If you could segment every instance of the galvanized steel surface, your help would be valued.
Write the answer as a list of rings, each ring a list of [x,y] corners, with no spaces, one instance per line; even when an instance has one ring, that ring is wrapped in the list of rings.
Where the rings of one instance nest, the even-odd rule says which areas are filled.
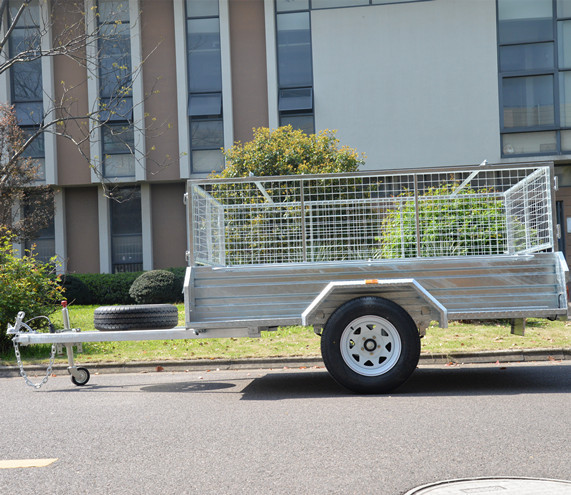
[[[312,302],[331,281],[362,281],[366,279],[390,280],[406,278],[415,280],[419,284],[447,310],[449,319],[464,319],[467,314],[482,318],[532,316],[549,316],[566,313],[565,274],[561,270],[559,253],[539,253],[534,255],[448,258],[340,263],[310,263],[229,267],[192,267],[188,288],[191,325],[214,325],[218,322],[236,320],[269,320],[283,318],[294,319],[301,324],[300,316]],[[331,312],[346,300],[357,295],[378,295],[397,302],[406,309],[417,322],[441,319],[439,313],[413,291],[391,286],[376,286],[371,284],[343,293],[337,293],[326,300],[312,324],[323,324]]]
[[[376,172],[365,174],[265,177],[231,180],[189,181],[192,262],[215,266],[338,261],[365,261],[371,259],[390,259],[428,257],[533,253],[554,247],[551,186],[552,167],[545,165],[461,169],[420,170],[404,173]]]

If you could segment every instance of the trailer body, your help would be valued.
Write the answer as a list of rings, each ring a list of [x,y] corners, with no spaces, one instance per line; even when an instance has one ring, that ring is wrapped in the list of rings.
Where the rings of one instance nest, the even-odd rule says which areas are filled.
[[[396,302],[408,312],[422,330],[434,319],[444,326],[448,320],[547,317],[567,314],[567,263],[557,249],[557,228],[553,214],[553,169],[550,164],[459,169],[440,169],[319,176],[251,178],[241,180],[189,181],[187,199],[191,251],[185,285],[186,326],[206,330],[239,324],[259,328],[293,324],[323,326],[332,312],[351,296],[378,295]],[[345,282],[330,289],[328,294],[319,296],[331,282]],[[386,229],[392,229],[385,242]],[[442,222],[435,232],[435,223]]]
[[[417,365],[420,350],[419,339],[433,320],[445,328],[449,320],[543,317],[553,318],[567,314],[568,265],[557,247],[553,164],[515,164],[496,166],[334,174],[188,181],[185,197],[188,219],[188,266],[184,282],[185,326],[173,329],[120,332],[67,332],[51,335],[13,332],[17,343],[59,342],[65,344],[82,341],[259,336],[261,331],[288,325],[311,325],[322,338],[322,353],[326,366],[335,379],[352,390],[365,393],[390,391],[405,381]]]

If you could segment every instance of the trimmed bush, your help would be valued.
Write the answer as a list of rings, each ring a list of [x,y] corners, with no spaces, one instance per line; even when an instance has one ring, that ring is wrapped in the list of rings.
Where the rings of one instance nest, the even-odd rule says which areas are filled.
[[[91,293],[88,287],[79,277],[71,275],[66,275],[63,281],[63,285],[67,301],[71,304],[86,305],[92,304],[92,298]]]
[[[177,283],[176,276],[171,271],[163,270],[152,270],[141,275],[134,281],[129,291],[130,296],[139,304],[153,304],[170,303],[175,301],[180,298],[179,287]]]
[[[82,305],[86,304],[99,305],[114,305],[118,304],[123,305],[135,304],[136,301],[130,296],[129,291],[135,280],[145,272],[123,272],[125,273],[105,274],[70,274],[66,275],[64,281],[65,293],[67,300],[71,303]],[[182,302],[182,290],[186,267],[167,268],[167,272],[173,272],[175,279],[175,289],[173,295],[174,299],[168,301],[169,303]]]
[[[79,279],[88,287],[90,294],[90,304],[104,305],[123,304],[133,304],[135,302],[129,294],[129,289],[138,276],[144,272],[124,272],[126,273],[106,274],[74,274],[73,276]]]

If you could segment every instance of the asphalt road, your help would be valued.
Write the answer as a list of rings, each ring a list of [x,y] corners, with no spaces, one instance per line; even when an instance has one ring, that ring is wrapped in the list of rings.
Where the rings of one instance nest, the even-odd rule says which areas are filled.
[[[553,362],[500,365],[422,366],[398,392],[388,396],[356,396],[338,387],[323,369],[246,370],[174,373],[95,375],[86,387],[73,386],[68,377],[54,377],[38,392],[26,386],[21,378],[0,378],[0,462],[12,468],[0,470],[0,494],[294,494],[401,494],[417,486],[446,479],[499,476],[571,479],[571,362]],[[45,467],[17,468],[19,459],[47,459]]]

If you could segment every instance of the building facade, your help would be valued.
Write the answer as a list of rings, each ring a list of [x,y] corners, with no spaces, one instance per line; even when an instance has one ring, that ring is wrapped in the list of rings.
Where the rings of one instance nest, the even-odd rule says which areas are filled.
[[[366,154],[365,170],[474,165],[484,161],[505,164],[554,160],[559,181],[557,204],[563,238],[561,248],[571,252],[571,179],[571,110],[567,113],[567,91],[571,97],[571,0],[85,0],[85,27],[106,34],[85,45],[85,65],[62,55],[18,65],[0,77],[0,101],[13,102],[23,127],[34,128],[38,115],[48,116],[53,100],[72,94],[78,116],[97,108],[106,124],[94,128],[81,145],[48,132],[28,153],[42,163],[39,181],[53,186],[56,191],[54,225],[38,239],[46,253],[58,254],[67,272],[109,272],[184,266],[186,246],[185,181],[225,167],[220,148],[252,139],[252,127],[290,125],[311,132],[334,128],[342,142]],[[21,21],[10,38],[11,54],[18,52],[19,32],[41,31],[40,44],[49,48],[66,22],[46,23],[49,0],[35,0],[35,13]],[[114,185],[119,201],[109,198],[100,181]],[[22,2],[11,0],[11,13]]]

